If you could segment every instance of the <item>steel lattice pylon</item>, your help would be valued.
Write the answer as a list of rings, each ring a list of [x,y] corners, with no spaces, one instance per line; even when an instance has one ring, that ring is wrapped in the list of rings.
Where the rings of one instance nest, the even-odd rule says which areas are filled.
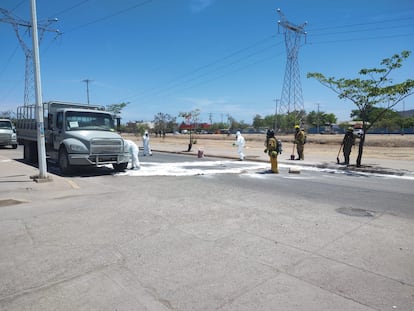
[[[300,112],[304,110],[304,105],[298,58],[299,49],[301,45],[302,36],[306,36],[306,32],[304,31],[304,27],[307,23],[306,21],[301,25],[294,25],[287,20],[279,8],[277,11],[281,18],[278,22],[278,25],[282,26],[284,30],[285,43],[287,55],[287,61],[285,71],[283,86],[280,102],[280,114],[295,112],[297,117]]]
[[[20,34],[20,27],[24,27],[29,32],[32,26],[30,22],[26,21],[15,16],[10,12],[4,9],[0,8],[0,13],[5,17],[0,18],[0,22],[5,22],[11,24],[17,36],[19,42],[24,52],[25,56],[25,77],[24,100],[24,106],[30,105],[30,101],[34,100],[34,73],[33,56],[32,51],[25,42]],[[47,21],[41,25],[38,24],[37,26],[39,30],[39,42],[43,37],[44,31],[50,31],[58,33],[60,32],[57,30],[52,30],[47,28],[50,24],[57,21],[57,19],[52,19]]]

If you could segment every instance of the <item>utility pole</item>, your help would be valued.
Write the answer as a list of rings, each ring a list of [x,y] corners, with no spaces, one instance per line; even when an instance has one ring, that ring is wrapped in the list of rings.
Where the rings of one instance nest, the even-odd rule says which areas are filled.
[[[35,0],[31,0],[32,30],[33,59],[34,69],[35,91],[36,104],[37,120],[37,138],[39,170],[39,174],[38,179],[47,180],[47,174],[46,153],[45,148],[44,125],[42,94],[41,88],[40,69],[39,51],[38,40],[37,21],[36,4]]]
[[[317,134],[321,133],[320,132],[319,123],[319,111],[320,105],[319,103],[315,104],[317,105]]]
[[[86,83],[87,101],[88,107],[90,103],[89,96],[89,83],[93,81],[94,80],[86,79],[81,82],[84,82]]]
[[[0,18],[0,22],[5,22],[10,23],[15,31],[19,42],[24,51],[26,59],[25,76],[24,105],[29,107],[31,97],[29,93],[33,88],[35,95],[36,121],[37,129],[38,165],[39,163],[39,175],[34,177],[35,180],[40,181],[47,181],[52,180],[47,177],[47,170],[45,144],[44,129],[44,116],[42,98],[42,92],[40,72],[39,42],[42,38],[45,31],[52,31],[59,34],[59,30],[52,30],[47,28],[52,22],[56,22],[57,19],[48,20],[44,25],[39,25],[37,19],[36,4],[36,0],[31,0],[31,22],[28,22],[12,15],[12,13],[4,9],[0,8],[0,12],[5,18]],[[32,30],[32,51],[26,44],[20,35],[19,30],[21,26]],[[39,40],[38,30],[40,30],[40,38]]]
[[[278,104],[280,100],[279,99],[275,99],[273,100],[275,103],[275,114],[274,127],[274,131],[277,132],[277,125],[278,109]]]
[[[404,127],[405,125],[404,126],[405,121],[404,123],[405,117],[405,102],[404,100],[402,101],[403,107],[402,122],[401,128],[402,127],[401,135],[404,135],[405,133]]]

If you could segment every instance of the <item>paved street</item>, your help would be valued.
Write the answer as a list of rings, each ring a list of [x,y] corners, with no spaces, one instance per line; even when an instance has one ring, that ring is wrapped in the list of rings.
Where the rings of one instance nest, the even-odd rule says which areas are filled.
[[[282,162],[280,175],[267,174],[268,163],[188,156],[154,153],[153,157],[141,157],[141,170],[116,174],[104,167],[89,173],[64,178],[54,173],[50,183],[35,183],[28,177],[36,173],[36,168],[8,158],[9,150],[0,150],[0,276],[0,310],[412,310],[414,305],[414,241],[413,180],[409,175],[377,174],[305,165],[299,166],[301,173],[288,173],[291,166]]]

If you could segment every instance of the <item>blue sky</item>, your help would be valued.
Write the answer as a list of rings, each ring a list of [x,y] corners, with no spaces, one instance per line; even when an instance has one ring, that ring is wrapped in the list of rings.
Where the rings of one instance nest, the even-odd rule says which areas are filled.
[[[348,102],[339,100],[333,92],[319,84],[316,80],[306,78],[307,72],[320,72],[327,76],[353,78],[361,68],[378,67],[381,60],[404,50],[414,51],[414,2],[410,0],[366,0],[362,1],[290,0],[279,1],[261,0],[73,0],[61,1],[37,0],[37,13],[39,24],[55,16],[59,21],[48,26],[50,30],[59,29],[62,34],[58,36],[46,31],[40,45],[40,61],[43,101],[57,100],[87,103],[86,79],[90,79],[89,92],[90,103],[104,105],[129,102],[122,114],[123,122],[137,120],[151,121],[156,113],[162,112],[177,116],[181,112],[200,109],[202,121],[209,122],[210,115],[213,122],[226,121],[228,115],[249,123],[257,113],[263,116],[275,113],[275,99],[281,98],[286,62],[286,53],[283,29],[278,27],[279,16],[275,9],[280,8],[290,23],[301,24],[306,21],[306,43],[302,42],[299,53],[299,64],[305,111],[333,112],[340,121],[347,120],[354,106]],[[13,110],[24,103],[25,55],[11,24],[3,22],[5,16],[0,13],[0,76],[0,111]],[[0,6],[22,20],[30,21],[30,0],[2,0]],[[396,83],[414,76],[414,53],[392,77]],[[31,48],[30,38],[22,26],[19,31],[26,44]],[[414,98],[407,98],[404,105],[405,110],[414,109]]]

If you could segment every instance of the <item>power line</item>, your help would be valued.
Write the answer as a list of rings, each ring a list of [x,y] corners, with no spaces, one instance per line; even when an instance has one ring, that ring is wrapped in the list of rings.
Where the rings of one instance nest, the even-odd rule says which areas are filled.
[[[152,2],[154,0],[146,0],[144,1],[136,4],[127,8],[118,11],[112,14],[107,15],[103,17],[72,28],[63,33],[67,33],[72,32],[91,25],[94,24],[110,19],[116,16],[120,15],[129,11],[148,4]]]
[[[378,32],[379,30],[390,29],[406,28],[407,29],[414,29],[414,24],[407,24],[403,25],[382,27],[377,27],[374,29],[370,28],[366,29],[360,29],[344,31],[328,33],[324,33],[312,35],[315,36],[326,36],[330,35],[347,34],[357,33],[373,31]]]
[[[240,55],[241,55],[252,47],[257,48],[256,44],[254,44],[236,51],[205,65],[198,67],[191,71],[180,75],[167,83],[167,89],[164,87],[161,91],[161,86],[144,91],[144,94],[135,95],[134,97],[142,96],[150,91],[154,94],[159,94],[169,90],[173,90],[181,87],[191,88],[195,86],[191,83],[195,83],[198,85],[216,80],[231,73],[239,71],[252,66],[251,64],[237,68],[234,70],[228,71],[221,75],[205,80],[201,80],[210,75],[218,73],[221,71],[241,62],[251,57],[250,55],[242,56],[238,59],[235,58]],[[68,30],[66,33],[74,31],[92,24],[106,20],[119,15],[130,10],[150,3],[153,0],[147,0],[118,11],[114,13],[78,26]],[[312,44],[327,44],[331,43],[381,39],[385,38],[394,37],[412,36],[414,34],[411,33],[407,34],[403,34],[383,36],[353,38],[347,39],[315,42]],[[371,25],[376,25],[385,22],[395,22],[397,19],[365,23],[361,23],[350,25],[344,25],[333,27],[315,29],[315,34],[312,36],[328,36],[329,33],[322,34],[324,33],[317,34],[317,32],[326,29],[338,29],[346,27],[355,27]],[[60,11],[56,14],[63,14],[83,5],[91,0],[84,0],[66,9]],[[349,30],[351,31],[338,32],[342,34],[351,34],[359,30]],[[273,35],[268,38],[260,40],[264,42],[276,36]],[[398,21],[406,20],[410,20],[413,18],[408,18],[404,19],[398,19]],[[262,50],[274,48],[274,45],[268,47]],[[253,55],[259,54],[261,52],[254,52]],[[262,59],[254,63],[257,63],[264,61]],[[21,5],[24,1],[21,1],[17,6]],[[361,30],[358,32],[365,31],[370,31],[368,30]],[[224,63],[227,61],[233,61],[229,63]],[[272,59],[269,57],[264,60]],[[195,81],[202,81],[198,83]],[[400,26],[394,26],[399,28]]]
[[[5,17],[0,18],[0,22],[3,22],[11,24],[17,36],[17,38],[24,52],[26,60],[25,65],[25,78],[24,101],[24,106],[29,105],[29,101],[34,97],[34,77],[35,79],[33,68],[34,67],[33,60],[33,52],[25,42],[20,34],[20,28],[23,27],[27,30],[32,28],[32,23],[24,20],[18,17],[13,15],[10,11],[0,8],[0,13]],[[41,40],[43,36],[44,32],[48,31],[52,32],[58,32],[48,28],[49,25],[58,20],[54,19],[41,23],[43,24],[37,23],[37,25],[31,30],[37,34],[37,28],[40,32],[39,40]]]
[[[11,55],[10,55],[2,69],[0,71],[0,76],[4,73],[6,69],[11,62],[12,59],[15,55],[18,49],[18,45],[16,45],[16,46]]]
[[[413,20],[414,18],[414,17],[408,17],[406,18],[390,19],[386,20],[382,20],[374,22],[358,23],[354,24],[350,24],[334,26],[327,27],[321,28],[316,28],[314,29],[310,27],[308,28],[313,32],[315,32],[323,30],[329,30],[341,28],[349,28],[357,26],[376,25],[386,23],[397,22],[395,21],[399,22],[407,20]]]
[[[348,39],[339,40],[323,41],[310,43],[313,44],[325,44],[343,42],[348,42],[366,40],[378,40],[388,38],[393,38],[410,36],[414,36],[414,33],[408,33],[404,34],[392,35],[369,37],[354,38]],[[177,84],[166,88],[164,87],[155,87],[150,90],[155,91],[150,94],[153,95],[159,95],[166,90],[173,89],[182,86],[184,83],[193,81],[200,77],[207,75],[212,72],[206,73],[200,75],[195,78],[190,78],[180,83],[175,83]],[[188,89],[206,83],[216,80],[231,73],[237,72],[251,66],[251,65],[244,66],[246,67],[239,68],[228,73],[221,75],[216,78],[209,79],[203,82],[198,83],[195,85],[184,87],[184,89]],[[194,71],[199,71],[199,69],[204,68],[210,65],[203,65]],[[189,76],[194,72],[190,72],[190,73],[179,76],[181,77],[185,76],[185,77]],[[225,65],[221,67],[212,71],[213,72],[217,71],[222,68],[227,66]],[[134,97],[143,96],[143,94],[139,95],[131,96]],[[343,32],[346,33],[352,33],[356,31],[351,31],[349,32]],[[259,63],[263,60],[260,60],[256,63]],[[144,98],[148,97],[150,95],[146,95]],[[364,24],[355,24],[358,25],[366,25]],[[371,22],[366,24],[372,24]],[[265,60],[270,59],[269,57]],[[215,64],[216,62],[211,63]],[[176,80],[173,81],[176,82]]]
[[[62,15],[80,6],[81,6],[87,2],[91,1],[89,0],[84,0],[72,6],[62,10],[54,14],[52,14],[53,17]]]
[[[25,2],[27,1],[25,0],[23,0],[19,2],[11,11],[12,13],[14,11],[19,7]]]
[[[191,71],[173,78],[171,81],[166,83],[164,87],[154,87],[148,90],[144,91],[137,95],[129,96],[128,99],[138,97],[145,98],[149,96],[164,94],[166,91],[184,87],[186,89],[194,87],[196,85],[184,86],[186,85],[208,75],[223,69],[241,61],[240,59],[229,64],[225,64],[220,67],[200,74],[194,77],[191,77],[196,73],[220,63],[225,60],[230,59],[254,46],[261,42],[270,39],[268,38],[257,42],[256,43],[245,48],[241,49],[226,56],[218,59],[208,64],[199,67]],[[414,34],[399,34],[397,35],[381,36],[357,38],[348,39],[331,41],[324,41],[311,43],[313,44],[318,44],[353,41],[382,39],[392,37],[394,38],[402,36],[410,36]],[[385,22],[391,22],[409,20],[413,18],[406,18],[404,19],[392,19],[384,21],[353,24],[341,26],[316,29],[318,30],[331,29],[357,26],[376,25]],[[226,73],[222,75],[220,75],[216,78],[209,79],[205,82],[195,83],[198,85],[216,80],[230,73]],[[355,30],[339,32],[343,34],[359,32],[368,30],[363,29],[359,31]],[[239,71],[252,65],[247,65],[247,66],[239,68],[230,72],[231,73]],[[317,33],[312,36],[326,36],[330,34],[317,34]],[[390,28],[399,28],[405,26],[396,26]],[[273,34],[270,38],[276,37]],[[247,56],[244,58],[248,58],[251,56]],[[378,28],[374,29],[378,31]],[[178,81],[184,79],[184,81]]]
[[[175,87],[186,82],[191,82],[191,81],[208,74],[208,72],[200,74],[194,78],[187,78],[189,77],[203,70],[203,69],[207,69],[223,62],[247,51],[252,49],[269,40],[275,38],[274,34],[263,39],[259,40],[248,46],[237,50],[223,57],[221,57],[207,64],[198,67],[186,73],[177,76],[168,81],[163,88],[163,90],[170,89]],[[127,97],[129,99],[141,96],[148,96],[155,93],[155,94],[160,93],[159,87],[155,87],[148,90],[141,92],[141,94]],[[248,58],[252,55],[259,53],[257,52],[245,57],[241,58],[240,60],[232,63],[230,65],[241,61],[246,58]],[[266,50],[278,44],[272,44],[271,46],[262,50]],[[213,70],[213,72],[221,68],[225,67],[229,65],[224,65],[217,69]],[[183,79],[187,80],[179,82]],[[147,93],[152,92],[149,94]]]
[[[393,34],[381,36],[367,37],[354,38],[325,41],[313,42],[311,43],[312,45],[317,44],[328,44],[344,42],[352,42],[366,40],[375,40],[391,38],[405,37],[410,36],[414,36],[414,33],[408,33],[404,34]]]

